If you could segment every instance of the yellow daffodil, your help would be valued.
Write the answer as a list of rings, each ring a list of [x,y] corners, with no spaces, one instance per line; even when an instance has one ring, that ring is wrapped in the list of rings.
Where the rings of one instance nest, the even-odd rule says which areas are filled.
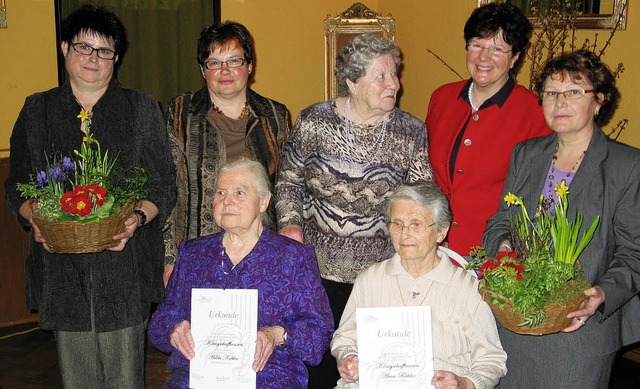
[[[82,109],[77,117],[81,119],[82,122],[84,122],[91,116],[91,112],[90,112],[86,110]]]
[[[504,201],[509,205],[519,204],[518,203],[519,198],[515,195],[509,192],[504,198]]]
[[[563,180],[560,184],[556,186],[555,191],[558,197],[566,197],[569,193],[569,187],[567,186],[566,185],[565,181]]]

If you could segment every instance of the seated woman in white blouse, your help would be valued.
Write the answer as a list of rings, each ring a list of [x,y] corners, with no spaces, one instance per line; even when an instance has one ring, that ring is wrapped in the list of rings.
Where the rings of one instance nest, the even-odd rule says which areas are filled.
[[[407,306],[431,306],[434,362],[435,371],[432,383],[435,387],[476,388],[493,388],[506,373],[506,355],[500,343],[494,318],[490,310],[477,291],[477,279],[470,273],[452,263],[449,256],[459,258],[458,254],[440,246],[449,229],[451,215],[447,201],[437,184],[430,182],[400,185],[389,199],[386,215],[389,225],[390,236],[396,253],[392,258],[373,265],[361,273],[356,280],[340,324],[331,343],[331,352],[336,357],[341,378],[337,387],[358,387],[358,352],[356,320],[356,308]]]

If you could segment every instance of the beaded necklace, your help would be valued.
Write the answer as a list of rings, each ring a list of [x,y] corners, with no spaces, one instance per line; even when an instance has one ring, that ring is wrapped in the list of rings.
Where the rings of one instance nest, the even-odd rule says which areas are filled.
[[[558,144],[556,144],[555,151],[546,181],[543,206],[548,211],[554,212],[555,208],[553,206],[556,200],[555,187],[557,183],[564,181],[566,186],[570,186],[575,176],[576,170],[586,154],[586,150],[582,152],[568,173],[560,170],[556,170],[555,166],[558,156]],[[561,177],[563,173],[565,177]]]
[[[247,101],[245,101],[242,110],[240,114],[235,120],[239,120],[249,116],[249,107]],[[216,112],[222,115],[227,116],[220,108],[218,108],[213,100],[211,100],[212,102],[212,109]]]
[[[373,153],[371,156],[372,158],[377,155],[381,144],[385,138],[387,125],[389,121],[388,119],[383,117],[381,120],[382,122],[382,126],[380,130],[380,135],[379,133],[378,138],[373,144]],[[346,117],[349,131],[352,135],[355,140],[355,134],[353,128],[354,122],[352,121],[350,109],[350,97],[347,97],[345,104],[345,119]],[[378,122],[374,126],[374,130],[378,126]]]
[[[472,113],[474,113],[479,110],[479,107],[475,106],[473,102],[472,95],[474,87],[474,85],[473,81],[472,81],[469,87],[468,92],[468,99],[472,109]]]

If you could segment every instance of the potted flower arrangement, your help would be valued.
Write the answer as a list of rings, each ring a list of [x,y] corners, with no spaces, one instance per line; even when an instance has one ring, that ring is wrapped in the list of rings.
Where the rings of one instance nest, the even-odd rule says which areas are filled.
[[[507,328],[516,333],[531,334],[544,334],[557,332],[570,325],[570,319],[565,318],[569,312],[577,310],[586,297],[582,292],[591,286],[583,277],[578,258],[590,241],[599,223],[599,217],[595,218],[588,229],[579,238],[579,232],[583,223],[583,215],[577,214],[573,221],[569,221],[567,213],[569,189],[563,180],[555,189],[558,201],[548,210],[543,206],[544,199],[541,195],[536,214],[532,220],[521,198],[509,192],[503,200],[510,206],[520,206],[520,211],[511,222],[511,241],[514,251],[501,252],[494,258],[489,258],[483,248],[477,247],[470,253],[474,259],[467,267],[477,269],[480,280],[480,291],[499,321]]]
[[[144,169],[133,167],[126,169],[118,169],[114,168],[117,157],[112,158],[107,150],[102,150],[100,143],[91,132],[91,113],[82,109],[78,116],[81,120],[81,129],[84,134],[79,151],[74,149],[75,159],[68,156],[55,155],[47,160],[47,167],[33,175],[28,183],[19,183],[17,188],[22,197],[37,201],[37,210],[33,215],[34,222],[39,228],[47,244],[52,251],[60,253],[76,253],[99,252],[118,243],[111,238],[124,230],[124,221],[130,214],[136,202],[144,196],[144,186],[147,180]]]

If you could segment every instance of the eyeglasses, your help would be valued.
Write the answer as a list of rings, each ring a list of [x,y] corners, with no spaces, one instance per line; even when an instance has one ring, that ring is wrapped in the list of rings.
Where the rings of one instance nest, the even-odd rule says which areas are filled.
[[[116,55],[115,51],[105,48],[95,48],[86,44],[81,42],[71,43],[70,44],[77,53],[88,56],[92,55],[94,51],[96,52],[98,57],[102,59],[109,60],[114,60]]]
[[[467,50],[472,53],[480,53],[486,49],[490,55],[497,57],[501,57],[501,56],[512,52],[512,50],[506,50],[499,47],[491,46],[493,47],[486,47],[478,43],[467,43]]]
[[[544,101],[556,101],[559,95],[563,95],[565,99],[570,100],[577,100],[583,97],[587,93],[593,93],[596,91],[593,89],[586,90],[581,88],[574,88],[576,89],[571,89],[564,91],[542,91],[540,95],[543,102]]]
[[[406,227],[410,233],[417,234],[423,233],[427,228],[435,225],[435,222],[428,225],[421,222],[413,222],[406,226],[400,222],[394,221],[396,222],[390,222],[388,226],[390,231],[394,233],[402,233]]]
[[[244,58],[240,57],[235,58],[231,58],[226,61],[213,60],[209,60],[204,63],[204,67],[209,70],[218,70],[222,68],[225,63],[229,68],[237,68],[243,66],[246,62]]]

